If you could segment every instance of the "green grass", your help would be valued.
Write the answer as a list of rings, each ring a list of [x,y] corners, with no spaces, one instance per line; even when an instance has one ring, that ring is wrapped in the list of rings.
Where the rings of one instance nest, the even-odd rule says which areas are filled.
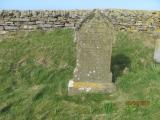
[[[116,43],[113,48],[112,69],[115,79],[115,83],[117,87],[117,91],[113,94],[109,95],[105,94],[95,94],[85,95],[67,96],[67,86],[68,82],[72,77],[76,59],[75,43],[73,41],[73,31],[69,29],[63,30],[56,30],[49,32],[38,31],[29,33],[22,32],[5,37],[0,37],[0,120],[67,120],[139,120],[159,120],[160,116],[160,97],[159,93],[160,89],[160,65],[154,63],[153,59],[154,45],[154,39],[147,34],[141,33],[128,33],[118,32],[116,38]],[[127,100],[146,100],[151,102],[148,106],[139,105],[141,106],[128,105],[124,105]]]

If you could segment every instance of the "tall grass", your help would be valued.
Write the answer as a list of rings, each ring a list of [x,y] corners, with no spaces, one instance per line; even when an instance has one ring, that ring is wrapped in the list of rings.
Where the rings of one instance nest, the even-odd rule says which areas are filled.
[[[64,30],[56,30],[49,32],[38,31],[29,33],[22,32],[11,35],[6,38],[0,38],[0,112],[0,120],[67,120],[106,120],[111,119],[119,120],[123,119],[130,120],[138,119],[147,120],[158,120],[160,117],[159,105],[160,107],[160,97],[159,93],[160,89],[160,65],[154,63],[153,58],[154,44],[154,39],[147,34],[131,33],[118,32],[116,42],[114,46],[112,55],[112,72],[114,76],[114,80],[117,87],[117,91],[111,95],[103,94],[95,94],[83,95],[67,96],[67,86],[68,82],[72,77],[73,71],[75,67],[76,56],[75,45],[73,41],[73,31],[69,29]],[[150,101],[150,105],[146,106],[125,105],[125,102],[129,100],[145,100]]]

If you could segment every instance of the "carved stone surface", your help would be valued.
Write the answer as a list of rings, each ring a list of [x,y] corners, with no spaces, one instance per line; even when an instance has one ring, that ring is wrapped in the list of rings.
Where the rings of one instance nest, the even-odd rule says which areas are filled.
[[[99,92],[110,93],[114,91],[115,91],[115,87],[113,83],[112,82],[112,75],[110,71],[111,58],[112,46],[112,42],[114,38],[113,29],[109,22],[106,21],[103,16],[99,11],[96,11],[90,15],[82,25],[80,29],[76,32],[77,52],[77,64],[74,73],[74,78],[69,83],[68,90],[69,88],[69,94],[75,94],[83,92]]]

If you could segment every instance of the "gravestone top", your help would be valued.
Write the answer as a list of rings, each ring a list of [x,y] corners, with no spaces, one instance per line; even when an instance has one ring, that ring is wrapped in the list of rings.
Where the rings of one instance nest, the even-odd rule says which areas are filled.
[[[115,90],[115,86],[112,82],[112,75],[110,71],[111,59],[112,48],[112,44],[114,37],[113,28],[109,22],[105,19],[100,11],[96,10],[97,11],[94,11],[82,25],[78,31],[76,31],[76,42],[77,56],[76,67],[74,71],[74,75],[73,79],[69,83],[68,90],[69,88],[69,94],[75,94],[83,92],[103,92],[110,93]]]

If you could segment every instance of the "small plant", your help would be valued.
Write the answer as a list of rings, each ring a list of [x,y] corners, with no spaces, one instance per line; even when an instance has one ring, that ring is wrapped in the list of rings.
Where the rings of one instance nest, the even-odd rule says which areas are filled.
[[[114,104],[111,102],[106,103],[104,105],[104,109],[105,113],[111,113],[116,109]]]

